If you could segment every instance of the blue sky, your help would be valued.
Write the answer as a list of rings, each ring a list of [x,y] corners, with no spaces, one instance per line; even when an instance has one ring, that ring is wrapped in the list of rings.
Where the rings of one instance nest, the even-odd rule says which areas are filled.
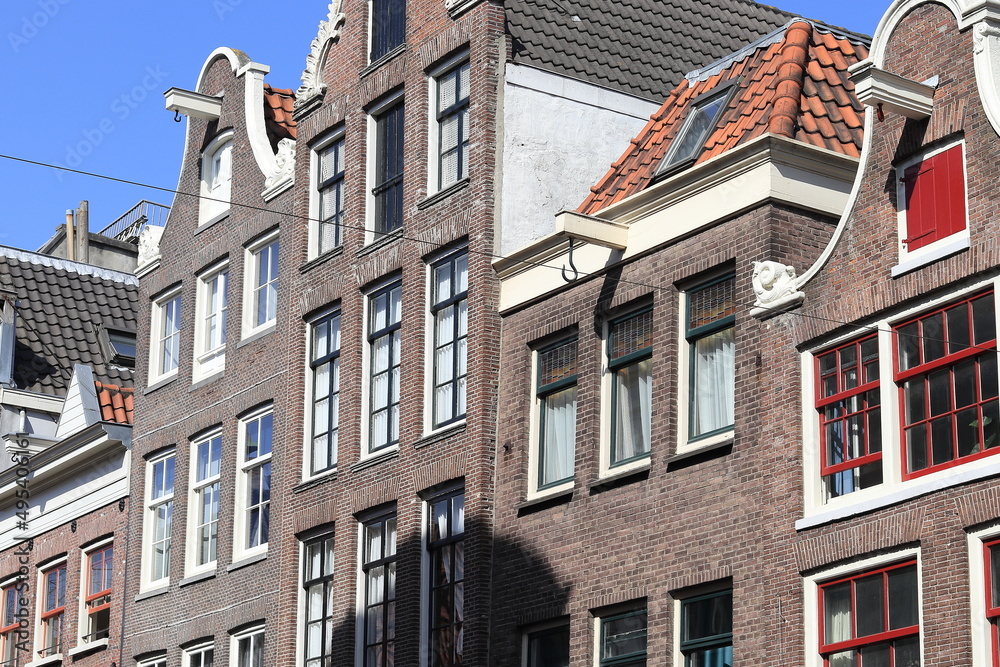
[[[0,66],[6,90],[6,128],[0,141],[0,154],[72,168],[171,189],[176,187],[186,122],[174,123],[172,114],[164,109],[163,91],[173,86],[192,90],[204,59],[218,46],[231,46],[272,68],[265,81],[279,88],[298,88],[309,45],[328,9],[325,0],[296,0],[290,4],[258,0],[185,0],[142,2],[131,0],[4,0],[0,15]],[[103,228],[143,198],[170,205],[172,194],[0,158],[0,244],[36,250],[82,199],[89,200],[91,229]],[[844,0],[829,3],[812,0],[775,1],[782,9],[871,35],[889,0]]]

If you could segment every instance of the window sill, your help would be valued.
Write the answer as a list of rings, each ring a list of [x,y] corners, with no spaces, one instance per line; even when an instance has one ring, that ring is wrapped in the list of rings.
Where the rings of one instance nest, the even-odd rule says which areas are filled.
[[[155,391],[174,382],[178,379],[179,373],[176,372],[170,375],[158,377],[152,384],[147,385],[144,391],[145,394]]]
[[[338,470],[335,468],[330,470],[320,473],[303,481],[291,489],[293,493],[300,493],[334,480],[338,478]]]
[[[350,471],[353,473],[378,465],[384,462],[398,457],[399,453],[398,445],[387,449],[387,451],[379,452],[369,456],[359,461],[350,467]]]
[[[464,189],[470,185],[470,178],[467,177],[440,190],[417,203],[417,209],[422,210],[426,209],[449,197],[456,192]]]
[[[209,375],[201,377],[194,381],[190,387],[190,391],[193,391],[212,383],[224,377],[224,367],[214,371]]]
[[[568,503],[572,498],[574,492],[572,486],[546,495],[527,499],[516,504],[515,507],[519,516],[539,511],[558,505]]]
[[[231,209],[227,209],[226,211],[219,213],[202,223],[199,223],[194,233],[195,236],[203,232],[212,227],[229,216]]]
[[[629,469],[613,473],[590,482],[588,485],[591,495],[613,488],[634,482],[643,481],[648,478],[650,470],[650,463],[648,457],[642,466]]]
[[[169,584],[160,588],[153,589],[139,593],[133,600],[137,602],[169,593]]]
[[[360,71],[359,78],[363,78],[378,69],[406,51],[406,45],[404,42],[372,62]]]
[[[108,637],[94,641],[80,644],[68,651],[67,655],[72,658],[82,655],[106,649],[110,643]]]
[[[266,560],[268,554],[266,550],[265,551],[247,557],[241,560],[232,563],[226,567],[226,572],[232,572]]]
[[[1000,475],[1000,461],[992,460],[987,464],[970,468],[951,468],[951,474],[940,476],[931,475],[902,483],[892,490],[873,496],[869,494],[865,497],[854,499],[834,507],[824,507],[813,512],[795,522],[795,529],[799,531],[819,526],[891,506],[947,488],[982,480]]]
[[[270,334],[276,330],[276,319],[250,333],[237,344],[237,348],[242,347]]]
[[[730,430],[706,438],[693,444],[678,447],[677,452],[667,459],[668,466],[669,465],[690,459],[704,456],[713,455],[719,450],[732,447],[734,440],[734,431]]]
[[[900,261],[898,265],[891,268],[891,277],[895,278],[927,265],[968,249],[970,245],[970,240],[967,234],[926,251],[920,250],[907,254],[905,261]]]
[[[337,257],[341,256],[344,252],[344,246],[341,245],[329,251],[310,260],[298,268],[301,275]]]
[[[217,569],[213,568],[212,569],[190,575],[178,582],[178,587],[183,587],[202,581],[215,578]]]
[[[61,652],[53,655],[38,659],[34,661],[26,663],[24,667],[42,667],[46,665],[60,664],[63,660],[63,655]]]
[[[413,446],[414,449],[420,449],[450,437],[458,433],[465,431],[466,427],[464,419],[462,422],[452,425],[447,426],[416,441]]]
[[[355,256],[360,257],[371,253],[400,239],[405,228],[401,227],[391,231],[380,235],[375,239],[356,252]]]

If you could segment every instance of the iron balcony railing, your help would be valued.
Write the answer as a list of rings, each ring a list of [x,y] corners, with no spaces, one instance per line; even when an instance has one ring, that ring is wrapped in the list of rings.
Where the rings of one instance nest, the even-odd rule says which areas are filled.
[[[168,206],[146,200],[142,200],[127,212],[99,232],[99,234],[129,243],[137,243],[141,232],[147,224],[158,226],[164,226],[170,209]]]

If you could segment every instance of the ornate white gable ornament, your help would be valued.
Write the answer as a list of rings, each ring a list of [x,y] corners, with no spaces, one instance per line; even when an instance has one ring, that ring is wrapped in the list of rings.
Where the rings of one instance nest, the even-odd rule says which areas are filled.
[[[295,153],[296,142],[289,138],[282,138],[278,144],[278,150],[275,156],[275,169],[266,177],[264,190],[262,194],[265,200],[269,200],[292,185],[294,181]]]
[[[165,227],[147,224],[142,230],[139,235],[138,242],[138,252],[136,274],[140,275],[153,268],[159,261],[161,257],[160,248],[160,241]]]
[[[301,76],[302,83],[296,92],[295,109],[307,106],[325,92],[326,84],[321,79],[321,72],[325,53],[332,42],[339,38],[341,33],[340,29],[345,20],[345,14],[341,12],[342,0],[333,0],[330,4],[327,18],[319,23],[317,36],[312,40],[309,53],[306,58],[306,67]]]
[[[805,294],[798,289],[795,268],[773,261],[753,261],[752,283],[753,289],[757,298],[751,311],[751,316],[764,318],[792,308],[804,300]]]

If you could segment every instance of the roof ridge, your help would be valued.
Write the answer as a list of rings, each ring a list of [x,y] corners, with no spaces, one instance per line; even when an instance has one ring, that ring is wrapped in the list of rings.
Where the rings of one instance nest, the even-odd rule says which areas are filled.
[[[772,104],[772,111],[768,119],[768,132],[794,139],[806,64],[809,58],[808,51],[809,43],[815,28],[804,21],[798,21],[789,26],[785,34],[784,43],[779,56],[783,61],[779,68],[775,89],[776,94]]]
[[[138,280],[135,275],[77,261],[65,259],[30,251],[0,245],[0,257],[14,259],[36,265],[46,266],[52,268],[69,271],[102,279],[137,286]]]

